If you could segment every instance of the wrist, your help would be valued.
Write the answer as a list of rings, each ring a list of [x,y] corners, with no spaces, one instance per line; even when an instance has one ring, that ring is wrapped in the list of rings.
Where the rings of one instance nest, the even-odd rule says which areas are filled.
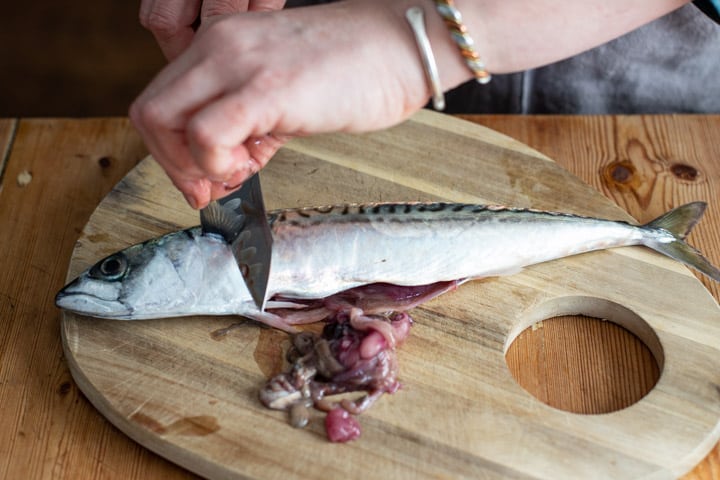
[[[476,77],[468,67],[441,16],[436,10],[435,3],[431,0],[399,0],[391,2],[358,0],[365,4],[376,4],[372,7],[386,11],[385,15],[393,19],[392,28],[396,29],[402,38],[401,46],[403,54],[408,58],[411,65],[406,72],[409,82],[419,85],[423,92],[423,99],[424,103],[431,96],[432,90],[426,76],[418,46],[405,15],[406,11],[413,6],[423,8],[425,20],[425,28],[437,65],[441,87],[443,91],[449,90],[468,80]]]

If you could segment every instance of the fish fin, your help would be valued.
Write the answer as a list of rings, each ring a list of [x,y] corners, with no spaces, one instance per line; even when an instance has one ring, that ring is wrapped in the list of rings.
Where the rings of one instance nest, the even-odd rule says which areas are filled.
[[[643,227],[653,229],[663,229],[669,232],[677,239],[684,240],[703,215],[707,205],[705,202],[692,202],[676,208],[666,213],[643,226]]]
[[[643,226],[644,230],[663,230],[673,237],[669,240],[665,237],[659,240],[654,236],[648,235],[643,243],[648,247],[660,253],[676,260],[706,275],[716,281],[720,282],[720,269],[711,264],[698,250],[688,244],[684,240],[703,215],[707,204],[703,202],[693,202],[674,209]]]
[[[232,243],[236,238],[238,233],[243,226],[245,221],[245,217],[222,205],[216,201],[212,201],[209,205],[200,211],[201,220],[203,233],[208,233],[221,235],[228,243]]]

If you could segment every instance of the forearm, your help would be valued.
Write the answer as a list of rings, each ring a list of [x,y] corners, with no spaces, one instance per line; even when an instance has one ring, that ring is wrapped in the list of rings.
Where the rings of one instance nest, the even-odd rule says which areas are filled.
[[[464,22],[475,42],[477,51],[491,73],[509,73],[546,65],[569,57],[607,42],[641,26],[689,2],[688,0],[606,0],[602,2],[585,0],[455,0],[455,4],[462,13]],[[429,0],[398,0],[387,4],[399,19],[410,6],[421,5],[425,9],[428,34],[436,57],[443,87],[449,89],[473,77],[465,65],[441,18],[434,10],[433,2]]]

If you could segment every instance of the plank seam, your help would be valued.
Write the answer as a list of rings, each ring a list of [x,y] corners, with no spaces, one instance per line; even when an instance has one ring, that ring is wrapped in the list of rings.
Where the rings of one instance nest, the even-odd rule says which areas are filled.
[[[0,156],[0,190],[1,192],[4,184],[4,176],[7,165],[9,160],[10,154],[16,138],[18,128],[19,120],[18,118],[14,118],[11,123],[9,140],[5,148]]]

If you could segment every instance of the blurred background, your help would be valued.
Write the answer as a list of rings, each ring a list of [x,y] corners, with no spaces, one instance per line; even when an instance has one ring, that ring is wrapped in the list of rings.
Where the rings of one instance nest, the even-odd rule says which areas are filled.
[[[132,101],[164,65],[165,61],[151,34],[140,26],[138,18],[140,0],[75,0],[68,2],[53,0],[14,0],[3,3],[3,26],[0,30],[0,117],[105,116],[125,116]],[[639,88],[634,77],[628,77],[626,87],[620,87],[617,76],[607,78],[606,85],[619,93],[615,102],[607,107],[610,113],[691,111],[696,112],[718,112],[720,99],[703,79],[716,77],[717,63],[706,69],[685,51],[681,56],[660,45],[649,63],[677,72],[677,77],[663,74],[650,77],[648,88]],[[504,81],[512,86],[519,76],[495,76],[492,87],[476,88],[473,81],[459,88],[456,96],[448,95],[448,112],[521,111],[512,102],[514,89],[502,87]],[[682,11],[701,17],[702,35],[691,25],[678,30],[676,42],[687,49],[697,49],[699,38],[705,49],[705,58],[714,58],[720,36],[720,27],[689,6]],[[540,107],[531,111],[538,113],[607,113],[589,107],[584,110],[563,95],[566,91],[554,89],[557,99],[543,97],[542,92],[535,94],[541,102],[551,102],[555,110]],[[623,52],[631,64],[647,56],[642,41],[635,41],[632,33],[623,41],[610,43],[606,48]],[[578,72],[595,75],[588,65],[603,65],[593,55],[598,49],[548,68],[561,68],[568,65],[569,77]],[[660,89],[663,101],[659,104],[642,104],[643,98],[655,99],[648,92],[651,88]],[[683,96],[675,94],[678,88],[688,95],[700,95],[701,101],[691,99],[692,109],[682,103]],[[687,81],[701,84],[700,91],[688,94]],[[288,7],[306,4],[311,0],[287,0]],[[640,90],[644,95],[622,96],[627,87],[629,92]],[[627,45],[637,45],[634,58]],[[686,22],[686,16],[678,15],[677,22]],[[312,0],[317,4],[331,0]],[[637,104],[628,102],[628,98],[637,100]]]
[[[126,115],[130,103],[166,62],[151,34],[143,29],[138,22],[139,1],[116,1],[76,0],[69,2],[59,2],[55,0],[21,0],[3,3],[3,26],[0,30],[0,117],[57,116],[87,116]]]
[[[165,59],[150,33],[139,24],[138,15],[141,0],[74,0],[70,2],[59,2],[55,0],[16,0],[3,2],[3,25],[0,29],[0,117],[107,116],[125,116],[131,103],[153,77],[165,64]],[[287,0],[287,7],[308,4],[307,0]]]

